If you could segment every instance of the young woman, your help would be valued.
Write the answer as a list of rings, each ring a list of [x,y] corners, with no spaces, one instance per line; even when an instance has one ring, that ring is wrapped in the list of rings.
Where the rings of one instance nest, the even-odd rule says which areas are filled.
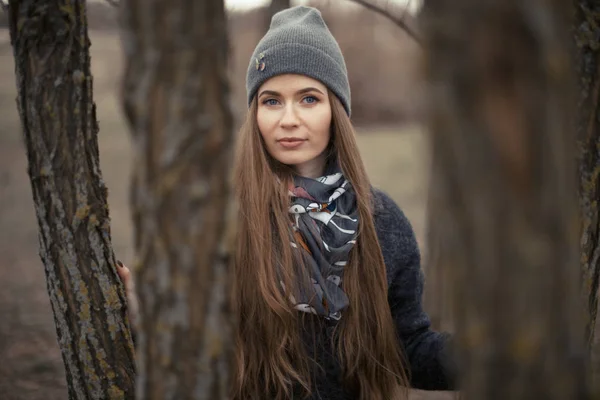
[[[258,399],[390,400],[401,397],[406,387],[436,390],[452,389],[452,369],[447,366],[447,335],[431,331],[429,319],[421,307],[423,281],[418,248],[410,223],[396,204],[384,193],[371,187],[357,147],[350,119],[350,91],[345,63],[339,47],[316,8],[298,6],[276,14],[267,33],[254,50],[247,73],[248,115],[239,135],[235,169],[236,199],[239,207],[237,247],[234,261],[233,304],[237,319],[235,379],[232,396],[235,400]],[[130,292],[133,284],[124,266],[120,271]]]

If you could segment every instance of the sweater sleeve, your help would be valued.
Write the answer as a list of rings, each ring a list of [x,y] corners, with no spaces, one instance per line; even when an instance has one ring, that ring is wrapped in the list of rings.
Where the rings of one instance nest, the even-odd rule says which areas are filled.
[[[388,301],[400,340],[410,365],[411,387],[424,390],[454,390],[454,369],[450,361],[449,352],[450,334],[431,331],[430,320],[422,306],[424,278],[420,265],[420,254],[411,224],[394,201],[381,191],[375,190],[375,225],[385,261],[388,283]]]

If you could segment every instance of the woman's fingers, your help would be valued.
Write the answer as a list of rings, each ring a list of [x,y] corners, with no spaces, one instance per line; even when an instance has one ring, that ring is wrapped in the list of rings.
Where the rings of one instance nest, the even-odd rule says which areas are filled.
[[[125,286],[129,311],[129,315],[131,322],[135,324],[137,319],[139,307],[137,297],[135,293],[135,285],[129,268],[124,265],[121,261],[117,261],[117,271],[121,280]]]
[[[129,288],[130,283],[131,279],[131,273],[128,267],[125,266],[121,261],[117,261],[117,267],[118,265],[117,271],[121,280],[122,280],[126,287],[127,288]]]

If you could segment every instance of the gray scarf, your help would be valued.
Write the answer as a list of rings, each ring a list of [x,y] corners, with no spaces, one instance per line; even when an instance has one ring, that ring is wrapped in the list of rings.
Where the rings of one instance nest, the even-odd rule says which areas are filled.
[[[299,288],[298,298],[290,297],[298,310],[323,316],[328,319],[340,320],[342,311],[349,303],[347,296],[340,286],[343,278],[343,272],[348,260],[349,253],[356,242],[358,226],[358,215],[355,194],[350,184],[344,177],[338,167],[334,167],[328,174],[316,179],[295,176],[294,181],[288,190],[292,200],[289,212],[292,218],[292,225],[295,241],[291,243],[292,247],[300,251],[311,280],[312,286]]]

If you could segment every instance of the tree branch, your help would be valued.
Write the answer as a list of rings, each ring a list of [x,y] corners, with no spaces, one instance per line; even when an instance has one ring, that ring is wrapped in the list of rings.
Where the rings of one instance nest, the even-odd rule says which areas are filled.
[[[356,3],[361,5],[368,9],[380,14],[387,18],[403,30],[414,40],[420,45],[422,46],[422,40],[420,36],[413,28],[409,27],[403,18],[405,14],[400,18],[396,17],[386,10],[378,6],[373,4],[366,0],[348,0]]]
[[[9,8],[9,6],[8,2],[5,2],[5,0],[0,0],[0,9],[5,12],[8,12]]]
[[[118,7],[119,5],[119,0],[105,0],[108,4],[114,7]]]
[[[411,4],[412,4],[412,0],[408,0],[404,9],[401,16],[400,17],[401,20],[404,20],[405,16],[410,8]]]

